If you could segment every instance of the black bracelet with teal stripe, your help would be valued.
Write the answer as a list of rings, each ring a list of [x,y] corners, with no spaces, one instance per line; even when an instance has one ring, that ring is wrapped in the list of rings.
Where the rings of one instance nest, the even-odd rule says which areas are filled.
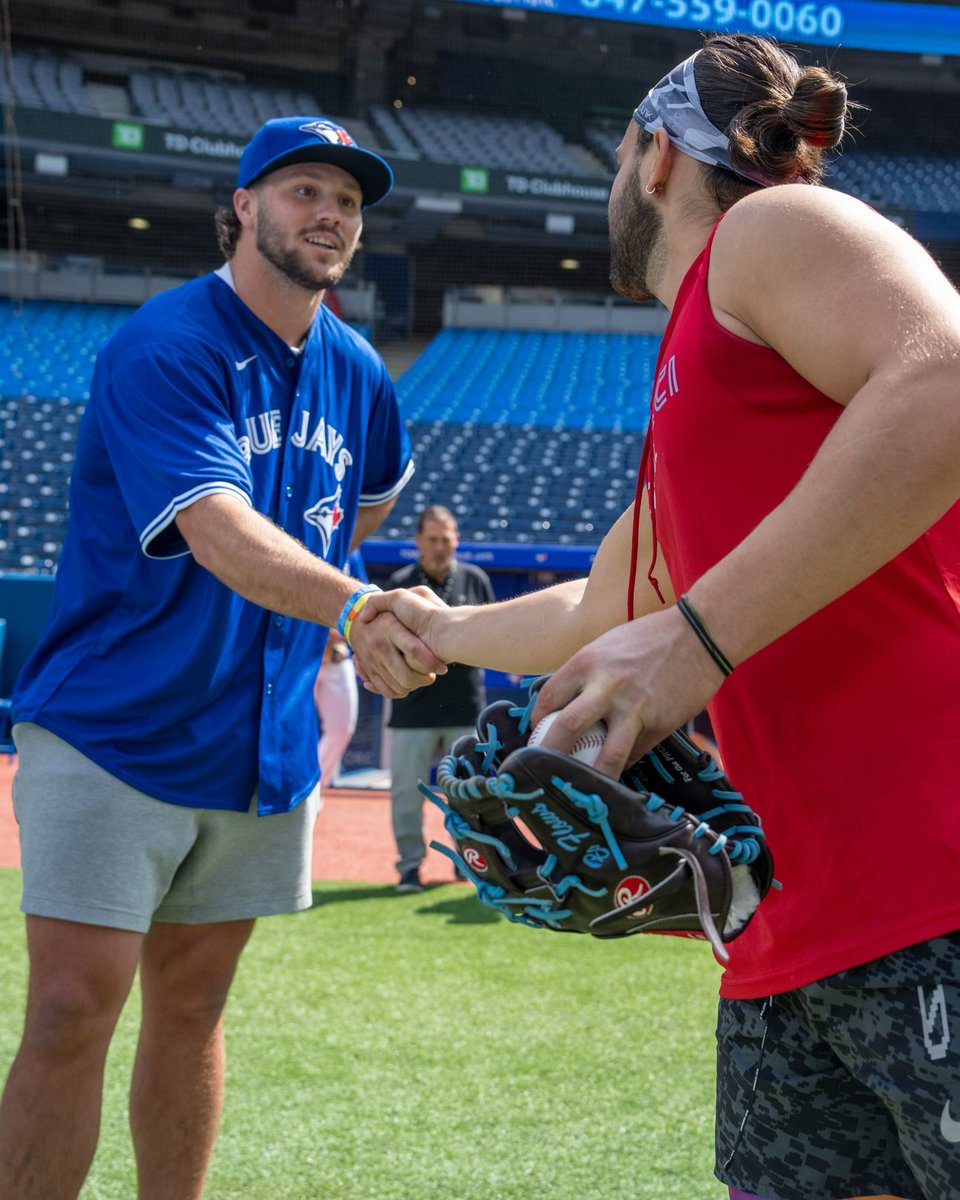
[[[696,634],[698,638],[724,676],[729,676],[734,670],[733,666],[715,643],[702,619],[691,604],[687,596],[683,595],[677,600],[677,607]]]

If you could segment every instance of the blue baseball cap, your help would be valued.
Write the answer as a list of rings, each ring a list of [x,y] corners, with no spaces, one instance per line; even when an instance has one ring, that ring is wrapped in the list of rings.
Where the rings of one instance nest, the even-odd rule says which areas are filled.
[[[351,174],[360,185],[364,208],[375,204],[386,196],[393,186],[394,178],[390,165],[379,156],[358,146],[343,127],[325,117],[296,116],[271,119],[263,125],[245,148],[238,167],[237,186],[245,188],[277,169],[299,162],[326,162],[339,167]]]

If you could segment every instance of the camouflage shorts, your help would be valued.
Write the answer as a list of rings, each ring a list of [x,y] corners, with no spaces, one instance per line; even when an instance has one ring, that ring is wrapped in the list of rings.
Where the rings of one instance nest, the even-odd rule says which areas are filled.
[[[773,1200],[842,1200],[847,1197],[887,1194],[911,1200],[956,1200],[960,1193],[960,932],[927,941],[790,992],[762,1000],[721,1000],[718,1022],[718,1074],[716,1134],[716,1175],[729,1186]]]

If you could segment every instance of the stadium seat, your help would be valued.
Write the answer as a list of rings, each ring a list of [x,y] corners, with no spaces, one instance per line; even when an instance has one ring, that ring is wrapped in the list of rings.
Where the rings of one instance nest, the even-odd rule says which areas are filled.
[[[615,154],[616,149],[623,134],[624,122],[617,127],[610,125],[588,125],[584,133],[584,139],[589,148],[593,151],[608,170],[613,174],[618,169]]]
[[[73,463],[77,428],[83,407],[64,398],[55,402],[26,397],[2,400],[0,437],[0,572],[52,573],[55,569],[68,519],[68,482]]]
[[[414,421],[440,421],[474,424],[622,430],[644,428],[659,339],[654,335],[618,335],[461,329],[447,329],[438,334],[397,384],[405,416]]]
[[[446,503],[456,511],[464,540],[595,546],[633,499],[659,338],[652,335],[616,335],[447,328],[440,332],[396,383],[419,469],[378,536],[410,538],[420,509],[431,503]]]
[[[586,173],[583,164],[567,152],[564,139],[543,120],[459,113],[439,109],[407,107],[397,111],[396,122],[424,158],[437,162],[468,164],[567,175],[582,175]],[[375,119],[383,121],[382,109]]]
[[[422,157],[420,150],[408,136],[391,111],[382,105],[373,105],[368,110],[371,124],[385,149],[397,152],[406,157],[417,159]]]
[[[68,517],[68,482],[73,463],[77,429],[88,394],[93,361],[100,343],[130,316],[130,309],[119,306],[70,304],[46,301],[27,301],[19,306],[0,298],[0,571],[50,573],[55,570]]]
[[[264,122],[277,116],[325,111],[314,96],[307,91],[219,80],[212,77],[157,68],[143,69],[135,68],[130,71],[129,80],[132,105],[136,112],[147,119],[182,129],[192,129],[248,137]]]
[[[99,345],[130,316],[131,309],[120,305],[74,304],[51,301],[27,301],[18,306],[0,297],[0,397],[32,397],[44,401],[64,399],[80,403],[88,398],[90,373]]]
[[[891,155],[872,153],[852,153],[838,157],[831,166],[827,180],[830,186],[858,197],[874,205],[900,208],[908,212],[960,213],[960,160],[924,155]]]
[[[641,429],[627,432],[568,430],[559,433],[547,427],[497,426],[427,422],[408,423],[418,469],[378,536],[393,538],[411,538],[419,511],[430,503],[445,503],[456,512],[464,541],[595,545],[632,501],[643,438]]]
[[[33,73],[34,57],[31,53],[17,52],[12,56],[10,64],[10,72],[13,96],[17,104],[35,108],[45,108],[44,99],[37,87]]]

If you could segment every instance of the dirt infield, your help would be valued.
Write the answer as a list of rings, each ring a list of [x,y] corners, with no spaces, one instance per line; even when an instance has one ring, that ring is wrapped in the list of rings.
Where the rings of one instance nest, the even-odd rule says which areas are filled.
[[[330,789],[325,795],[323,809],[317,821],[314,840],[313,879],[376,883],[393,883],[397,877],[394,867],[395,851],[390,824],[389,792]],[[13,814],[10,789],[16,762],[15,756],[1,755],[0,760],[0,867],[19,867],[19,850],[16,821]],[[422,877],[426,883],[453,882],[453,868],[448,859],[434,850],[429,850],[422,869]],[[448,843],[439,811],[432,805],[424,802],[426,842],[436,839]]]

